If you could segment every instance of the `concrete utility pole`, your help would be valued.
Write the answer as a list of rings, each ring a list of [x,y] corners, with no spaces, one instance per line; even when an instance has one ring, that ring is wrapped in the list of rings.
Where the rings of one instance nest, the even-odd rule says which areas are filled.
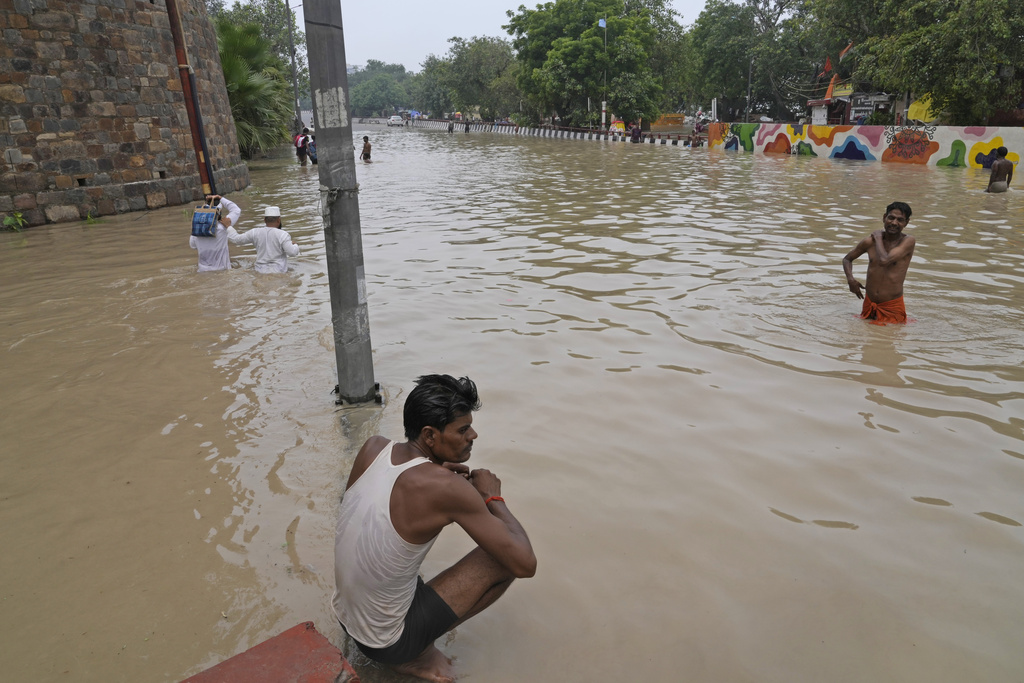
[[[315,127],[317,136],[319,174],[337,367],[339,401],[355,403],[377,399],[374,378],[361,235],[351,121],[349,116],[347,73],[340,0],[303,0]]]

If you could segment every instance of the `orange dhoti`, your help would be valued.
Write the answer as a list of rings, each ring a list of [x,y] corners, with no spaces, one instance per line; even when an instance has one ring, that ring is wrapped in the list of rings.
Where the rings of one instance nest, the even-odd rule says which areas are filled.
[[[885,302],[879,303],[872,302],[865,294],[861,316],[861,318],[870,320],[874,324],[900,323],[905,324],[907,320],[903,296]]]

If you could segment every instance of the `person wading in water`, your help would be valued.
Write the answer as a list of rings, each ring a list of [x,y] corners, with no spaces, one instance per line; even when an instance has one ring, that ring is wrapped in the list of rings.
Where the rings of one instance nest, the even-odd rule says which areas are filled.
[[[860,242],[844,258],[842,263],[850,291],[858,297],[864,299],[861,316],[878,324],[895,323],[905,323],[907,319],[903,298],[903,286],[916,243],[915,238],[902,232],[909,222],[912,212],[910,206],[902,202],[893,202],[886,209],[883,219],[884,229],[875,231]],[[854,278],[852,261],[867,252],[869,257],[866,287]]]

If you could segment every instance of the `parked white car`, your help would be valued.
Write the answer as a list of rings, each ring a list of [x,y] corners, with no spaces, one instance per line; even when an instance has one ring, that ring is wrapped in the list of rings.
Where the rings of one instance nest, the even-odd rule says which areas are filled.
[[[388,119],[387,124],[389,126],[404,126],[405,122],[403,118],[399,115],[393,115]]]

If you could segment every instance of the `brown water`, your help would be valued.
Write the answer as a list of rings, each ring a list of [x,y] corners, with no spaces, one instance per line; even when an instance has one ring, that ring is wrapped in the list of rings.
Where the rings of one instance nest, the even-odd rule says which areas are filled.
[[[176,681],[302,621],[311,620],[336,644],[345,645],[329,609],[336,503],[356,448],[371,434],[401,435],[401,406],[414,377],[427,372],[466,374],[478,381],[484,402],[473,464],[494,470],[538,551],[539,572],[441,644],[468,681],[1019,681],[1024,675],[1020,618],[1024,604],[1024,281],[1023,194],[987,195],[979,172],[655,147],[373,128],[374,163],[358,169],[375,369],[388,405],[337,409],[323,241],[317,220],[317,174],[286,159],[253,165],[254,187],[238,197],[246,229],[264,204],[278,204],[303,252],[287,275],[255,275],[251,250],[232,247],[232,271],[197,275],[182,207],[0,236],[2,266],[0,476],[0,640],[5,681]],[[894,198],[910,202],[918,247],[905,290],[913,325],[877,328],[854,317],[860,304],[846,288],[840,261],[858,238],[879,227],[884,205]],[[445,531],[423,569],[430,577],[470,547],[460,529]],[[367,682],[397,679],[362,665]]]

